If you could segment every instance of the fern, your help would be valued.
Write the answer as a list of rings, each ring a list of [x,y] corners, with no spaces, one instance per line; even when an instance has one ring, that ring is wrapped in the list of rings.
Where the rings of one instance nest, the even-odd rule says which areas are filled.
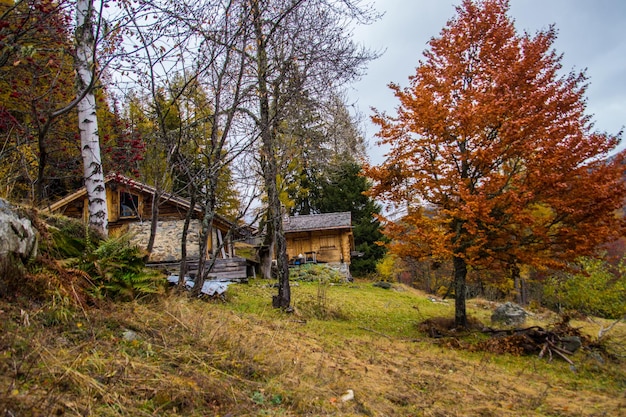
[[[101,241],[97,247],[87,255],[81,266],[93,277],[95,283],[94,294],[103,297],[124,300],[130,300],[149,295],[163,292],[165,284],[165,279],[162,275],[146,269],[142,251],[136,246],[131,244],[129,235],[122,236]]]
[[[103,286],[108,295],[121,300],[129,301],[149,295],[160,294],[164,291],[164,280],[159,274],[148,271],[130,272],[115,277]]]

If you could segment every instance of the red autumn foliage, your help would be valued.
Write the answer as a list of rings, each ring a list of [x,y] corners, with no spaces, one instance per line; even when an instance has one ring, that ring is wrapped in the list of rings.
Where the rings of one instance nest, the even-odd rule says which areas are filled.
[[[584,72],[561,75],[561,56],[552,49],[557,34],[553,27],[535,34],[517,34],[508,13],[509,5],[507,0],[464,1],[438,37],[432,39],[406,89],[394,84],[390,86],[400,103],[395,116],[377,113],[372,118],[380,128],[380,143],[391,147],[382,165],[368,167],[367,174],[374,180],[373,195],[409,209],[401,222],[387,222],[386,233],[392,239],[391,250],[403,255],[452,259],[455,268],[456,324],[466,326],[465,283],[468,266],[487,266],[516,271],[521,264],[559,268],[578,256],[592,253],[598,245],[623,234],[625,222],[613,213],[622,205],[626,192],[622,178],[624,154],[608,157],[618,144],[622,134],[614,136],[593,131],[590,117],[585,114],[585,96],[587,81]]]
[[[76,123],[73,114],[56,113],[75,97],[73,66],[68,51],[72,52],[70,3],[66,1],[29,0],[0,4],[0,98],[3,108],[0,136],[5,144],[2,155],[5,166],[10,166],[12,170],[3,172],[2,186],[6,189],[11,198],[38,201],[61,192],[67,187],[75,188],[79,184],[73,179],[78,178],[75,161],[79,154],[77,146],[72,146],[72,137]]]

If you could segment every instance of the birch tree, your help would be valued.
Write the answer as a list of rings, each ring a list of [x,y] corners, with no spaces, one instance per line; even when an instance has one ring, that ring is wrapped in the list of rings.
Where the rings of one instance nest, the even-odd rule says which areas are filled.
[[[78,0],[76,4],[76,28],[75,32],[76,44],[76,52],[75,56],[77,96],[79,100],[77,104],[79,129],[81,142],[81,151],[83,162],[83,172],[88,201],[89,223],[105,237],[108,233],[108,215],[106,194],[99,139],[95,95],[93,91],[96,62],[96,46],[94,28],[94,5],[93,0]]]

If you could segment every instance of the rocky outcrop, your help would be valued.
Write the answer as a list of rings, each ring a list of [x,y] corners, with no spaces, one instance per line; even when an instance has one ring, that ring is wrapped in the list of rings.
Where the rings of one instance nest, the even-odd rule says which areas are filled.
[[[38,243],[36,230],[32,224],[31,220],[22,214],[19,209],[3,199],[0,199],[0,260],[12,256],[22,260],[24,262],[36,256]]]

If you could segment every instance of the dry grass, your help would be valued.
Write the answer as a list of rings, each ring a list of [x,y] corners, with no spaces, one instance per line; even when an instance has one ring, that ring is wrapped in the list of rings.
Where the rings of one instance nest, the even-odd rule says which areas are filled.
[[[576,371],[563,361],[475,352],[456,348],[458,342],[469,343],[481,337],[472,335],[434,340],[419,332],[417,324],[428,318],[452,314],[452,304],[433,303],[417,291],[400,286],[386,291],[364,282],[328,288],[322,301],[315,283],[304,283],[292,289],[296,313],[288,316],[270,308],[273,290],[259,282],[229,287],[227,302],[207,302],[173,294],[151,303],[113,304],[85,310],[76,309],[59,317],[49,306],[0,304],[0,414],[8,416],[468,416],[617,416],[626,414],[626,374],[623,358],[603,359],[587,351],[575,355]],[[478,320],[483,320],[489,310],[470,302],[469,309]],[[588,322],[575,322],[590,334],[596,335],[600,325]],[[623,322],[612,330],[615,339],[624,341],[626,326]],[[339,398],[346,389],[354,390],[354,399],[343,403]],[[123,338],[130,330],[138,337],[132,341]]]

